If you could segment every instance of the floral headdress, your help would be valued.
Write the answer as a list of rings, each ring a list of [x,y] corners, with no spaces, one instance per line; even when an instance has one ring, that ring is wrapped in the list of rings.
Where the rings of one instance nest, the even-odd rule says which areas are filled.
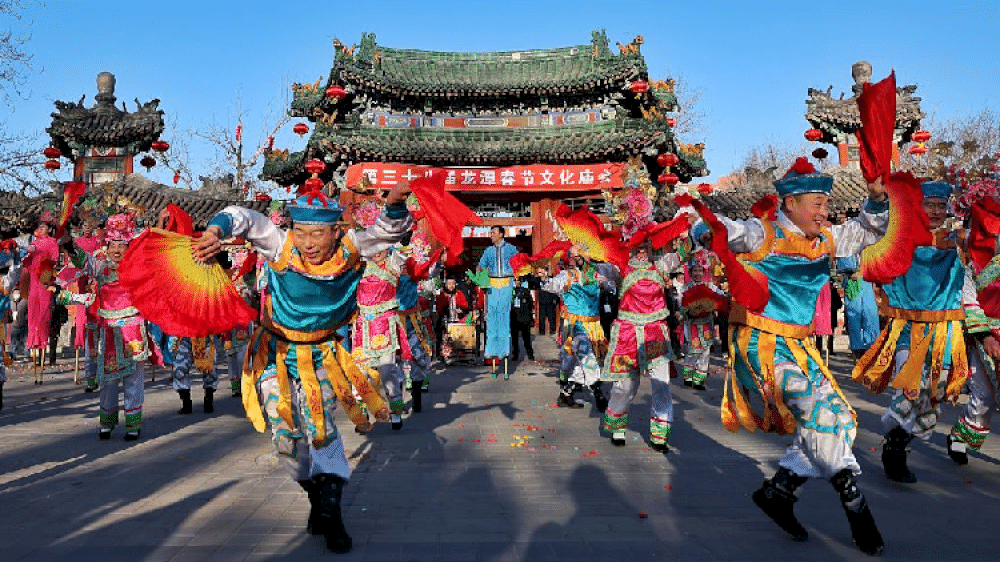
[[[134,213],[121,213],[108,217],[106,222],[104,239],[106,243],[113,241],[123,241],[128,242],[135,238],[136,234],[136,219]]]

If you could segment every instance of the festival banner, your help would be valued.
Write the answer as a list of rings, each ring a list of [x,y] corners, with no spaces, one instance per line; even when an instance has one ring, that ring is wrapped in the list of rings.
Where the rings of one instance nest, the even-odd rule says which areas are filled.
[[[439,171],[445,174],[445,186],[448,191],[502,192],[511,190],[524,191],[586,191],[602,189],[615,189],[623,187],[621,173],[626,163],[608,163],[573,165],[556,165],[540,164],[495,168],[438,168],[398,163],[361,163],[349,167],[346,176],[347,185],[357,188],[362,182],[362,177],[367,177],[369,185],[378,188],[390,188],[402,181],[409,181]]]

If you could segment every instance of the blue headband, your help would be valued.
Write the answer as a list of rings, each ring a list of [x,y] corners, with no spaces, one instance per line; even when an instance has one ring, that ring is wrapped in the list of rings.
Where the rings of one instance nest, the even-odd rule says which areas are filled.
[[[314,192],[303,195],[297,198],[295,204],[286,207],[294,224],[333,225],[340,221],[343,210],[336,202],[319,193]]]
[[[703,233],[708,232],[709,228],[705,222],[699,222],[693,227],[692,232],[692,238],[697,242]]]
[[[953,192],[953,186],[947,182],[937,181],[925,181],[920,184],[925,198],[939,198],[947,200]]]

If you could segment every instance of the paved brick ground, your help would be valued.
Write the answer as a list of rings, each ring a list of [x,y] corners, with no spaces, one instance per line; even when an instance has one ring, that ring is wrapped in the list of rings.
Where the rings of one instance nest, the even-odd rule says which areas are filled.
[[[347,525],[354,539],[354,552],[336,559],[373,561],[474,560],[852,560],[866,558],[852,546],[846,520],[829,483],[814,480],[805,486],[796,510],[812,537],[808,543],[794,543],[753,507],[748,495],[774,471],[787,439],[774,435],[729,434],[720,427],[718,409],[723,377],[712,376],[705,393],[674,385],[676,419],[671,453],[665,457],[646,447],[649,385],[645,381],[631,413],[630,442],[618,449],[599,433],[600,417],[592,407],[571,411],[556,409],[555,345],[547,338],[535,338],[541,364],[519,363],[509,381],[491,378],[488,368],[454,366],[436,373],[423,413],[411,415],[398,433],[382,425],[365,437],[354,434],[348,422],[340,425],[355,472],[345,494]],[[194,415],[177,416],[178,399],[163,376],[147,385],[144,434],[138,443],[124,443],[120,428],[109,443],[97,441],[97,397],[83,392],[64,368],[38,387],[17,373],[5,387],[5,407],[0,413],[0,561],[241,561],[333,559],[318,539],[303,532],[309,502],[276,464],[267,436],[255,433],[243,417],[241,404],[220,390],[215,415],[202,414],[198,389]],[[910,461],[921,482],[908,486],[887,481],[880,468],[880,414],[889,397],[871,396],[849,381],[843,383],[862,424],[855,447],[865,473],[860,479],[886,540],[888,561],[1000,559],[1000,544],[993,539],[1000,488],[1000,447],[994,439],[965,467],[956,467],[945,455],[943,431],[954,421],[955,410],[946,406],[939,430],[930,444],[916,444]],[[843,379],[852,365],[845,351],[832,357],[832,367]]]

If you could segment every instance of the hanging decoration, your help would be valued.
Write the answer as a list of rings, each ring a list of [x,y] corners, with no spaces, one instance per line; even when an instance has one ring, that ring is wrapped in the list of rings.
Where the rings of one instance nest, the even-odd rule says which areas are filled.
[[[309,132],[309,126],[304,123],[296,123],[293,127],[293,131],[300,136],[302,136]]]
[[[811,142],[815,142],[820,140],[824,136],[821,130],[816,128],[812,128],[805,131],[804,137]]]

